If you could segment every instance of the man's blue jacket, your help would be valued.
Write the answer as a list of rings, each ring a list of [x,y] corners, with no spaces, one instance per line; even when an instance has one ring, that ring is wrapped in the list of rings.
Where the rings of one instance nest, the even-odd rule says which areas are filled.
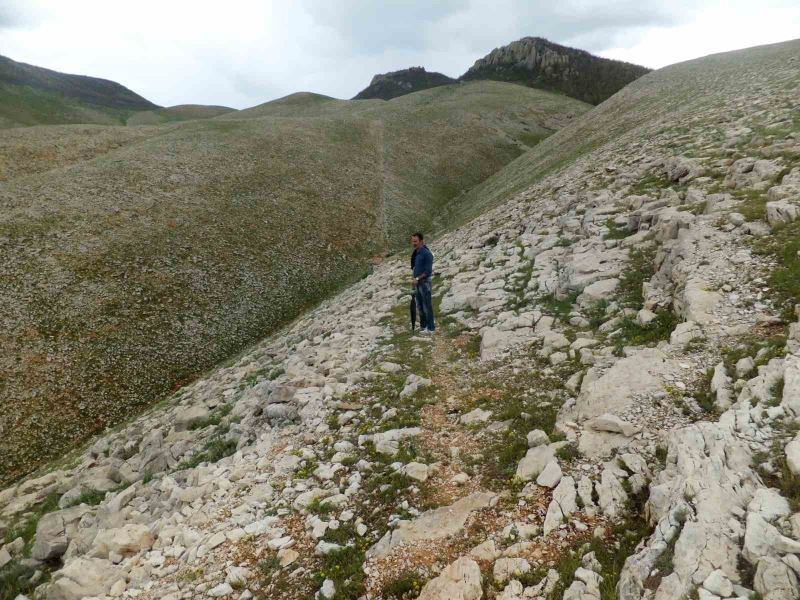
[[[412,254],[413,277],[420,277],[424,275],[423,279],[430,279],[432,274],[433,262],[433,256],[430,250],[424,244]]]

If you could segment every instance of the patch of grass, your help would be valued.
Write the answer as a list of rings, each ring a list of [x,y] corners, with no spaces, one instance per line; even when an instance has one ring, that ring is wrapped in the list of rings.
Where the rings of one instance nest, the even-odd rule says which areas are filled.
[[[776,335],[769,337],[763,337],[756,335],[747,335],[739,339],[735,346],[726,346],[721,349],[721,354],[725,368],[729,374],[735,373],[735,364],[743,358],[752,357],[756,367],[766,364],[773,358],[783,356],[785,351],[786,335]],[[760,351],[761,355],[757,356]]]
[[[29,583],[35,572],[35,568],[21,565],[17,560],[13,560],[0,570],[0,600],[12,600],[21,595],[26,596],[30,595],[36,587],[45,581],[46,579],[41,580],[34,584]],[[45,569],[45,571],[49,576],[49,570]]]
[[[666,466],[667,457],[668,453],[668,447],[661,445],[657,445],[655,449],[655,457],[659,464],[662,471]]]
[[[674,556],[674,549],[683,527],[686,521],[686,513],[676,514],[679,526],[677,530],[674,534],[671,539],[667,540],[667,547],[655,561],[654,566],[659,571],[658,576],[662,577],[673,572],[674,568],[673,562]]]
[[[707,413],[716,413],[717,409],[713,395],[711,391],[711,382],[714,372],[714,368],[709,368],[701,378],[694,385],[691,394],[699,406]]]
[[[259,579],[263,587],[272,583],[274,577],[280,568],[280,560],[276,555],[272,555],[261,561],[257,564]]]
[[[608,228],[608,232],[603,237],[603,239],[610,240],[616,240],[623,239],[631,235],[632,232],[625,226],[620,226],[615,223],[613,217],[606,220],[606,227]]]
[[[556,451],[555,455],[561,460],[568,463],[573,461],[580,457],[581,454],[579,450],[577,445],[573,443],[570,443],[563,446]]]
[[[610,303],[608,300],[604,299],[599,301],[584,309],[583,313],[589,321],[591,330],[596,330],[608,319],[607,310]]]
[[[25,541],[26,547],[23,555],[29,555],[30,550],[39,520],[45,515],[51,512],[58,510],[58,503],[61,496],[57,492],[52,492],[47,496],[37,505],[31,508],[26,515],[8,528],[5,535],[5,543],[9,543],[20,537]]]
[[[767,487],[779,488],[781,495],[788,499],[792,512],[800,510],[800,478],[792,472],[788,465],[782,442],[775,442],[770,455],[771,462],[774,468],[774,473],[762,468],[757,469]],[[756,455],[752,459],[756,463]],[[762,460],[765,457],[757,457]]]
[[[203,450],[190,457],[181,461],[175,468],[176,471],[194,468],[205,462],[210,463],[214,463],[222,459],[235,453],[237,445],[235,441],[229,439],[225,439],[224,434],[217,434],[210,439],[205,445]]]
[[[417,598],[425,582],[423,577],[417,571],[404,571],[395,579],[385,584],[382,590],[382,597],[389,599],[404,600],[409,600]]]
[[[630,250],[628,263],[620,278],[620,283],[617,289],[617,297],[620,304],[625,307],[640,309],[643,303],[643,284],[653,276],[653,263],[655,259],[656,249],[654,244],[643,248],[634,248]]]
[[[362,567],[369,542],[365,540],[359,540],[356,544],[333,551],[322,557],[320,570],[313,574],[312,579],[314,586],[321,587],[325,579],[333,580],[336,590],[333,600],[352,600],[361,596],[365,590],[364,582],[365,576]]]
[[[651,345],[663,340],[668,340],[672,332],[679,321],[678,317],[671,311],[666,309],[661,309],[656,312],[656,318],[646,325],[640,325],[634,318],[625,318],[620,321],[617,329],[620,333],[614,337],[615,352],[620,355],[625,346]]]
[[[317,461],[312,459],[308,459],[305,461],[305,465],[301,466],[295,473],[295,477],[299,479],[307,479],[313,476],[313,472],[319,465]]]
[[[567,322],[573,306],[579,294],[575,293],[568,296],[562,299],[558,299],[554,295],[550,294],[540,297],[537,303],[540,309],[544,312],[555,317],[563,322]]]
[[[782,377],[771,386],[769,391],[771,398],[767,403],[768,406],[779,406],[781,403],[783,398],[784,380]]]
[[[800,221],[796,221],[781,227],[775,228],[772,235],[754,241],[754,248],[757,253],[772,257],[777,263],[767,277],[767,283],[772,289],[771,295],[773,300],[782,311],[782,316],[788,321],[794,321],[794,305],[800,298]]]
[[[195,430],[202,429],[209,426],[219,426],[223,418],[231,412],[233,408],[233,404],[224,404],[213,409],[206,418],[196,422],[190,427],[190,430]]]
[[[84,491],[75,499],[68,503],[67,507],[77,506],[83,504],[90,506],[95,506],[101,503],[105,498],[106,492],[94,489],[89,489]]]

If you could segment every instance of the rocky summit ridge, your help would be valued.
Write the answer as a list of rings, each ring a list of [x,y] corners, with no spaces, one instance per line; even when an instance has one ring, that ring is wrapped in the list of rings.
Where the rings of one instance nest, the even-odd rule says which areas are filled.
[[[464,80],[487,79],[516,82],[536,87],[558,91],[592,104],[599,104],[634,80],[651,71],[645,67],[624,62],[595,56],[585,51],[563,46],[539,37],[526,37],[495,49],[486,56],[476,61],[460,79]]]
[[[590,126],[592,111],[552,137],[571,156],[492,209],[430,243],[438,261],[434,285],[441,328],[434,337],[412,335],[407,324],[408,272],[406,258],[386,259],[368,276],[255,346],[238,360],[177,391],[170,400],[69,457],[63,463],[0,492],[0,516],[5,542],[0,548],[1,590],[52,600],[84,598],[393,599],[451,600],[753,598],[800,599],[800,310],[800,121],[797,110],[800,40],[677,64],[639,79],[620,100],[647,114],[628,130],[608,120],[607,141],[588,149],[570,145],[570,129]],[[670,96],[661,109],[637,100],[660,84]],[[697,79],[716,84],[699,95]]]
[[[353,99],[365,99],[378,98],[386,100],[399,96],[434,87],[456,83],[456,80],[438,72],[427,72],[424,67],[413,67],[383,74],[376,74],[372,79],[369,86],[357,94]]]

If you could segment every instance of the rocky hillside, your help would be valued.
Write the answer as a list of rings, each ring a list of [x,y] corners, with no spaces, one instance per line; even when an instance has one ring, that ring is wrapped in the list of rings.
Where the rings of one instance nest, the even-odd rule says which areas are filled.
[[[0,134],[0,280],[1,314],[0,377],[4,408],[0,413],[0,481],[7,482],[113,424],[129,418],[188,381],[265,336],[340,287],[364,275],[374,257],[383,255],[397,239],[405,241],[412,217],[422,227],[438,208],[520,155],[528,146],[589,109],[588,105],[542,92],[494,82],[479,82],[442,93],[439,87],[391,101],[337,101],[335,114],[269,116],[273,107],[292,108],[289,101],[211,119],[138,127],[60,126],[10,129]]]
[[[0,55],[0,128],[44,124],[81,123],[116,124],[124,123],[126,117],[134,112],[156,109],[156,105],[116,82],[87,76],[67,74],[19,62]]]
[[[526,37],[499,48],[495,49],[485,57],[478,60],[460,79],[465,80],[488,79],[512,82],[559,92],[592,104],[599,104],[636,79],[649,72],[647,68],[625,62],[597,57],[585,51],[559,45],[539,37]]]
[[[383,74],[376,74],[371,81],[369,86],[357,94],[353,99],[379,99],[388,100],[395,97],[434,87],[456,83],[456,80],[437,72],[428,72],[422,67],[413,67]]]
[[[53,600],[87,597],[190,598],[501,600],[800,598],[800,311],[800,120],[797,113],[800,40],[682,63],[647,76],[668,98],[627,108],[644,113],[636,126],[625,115],[604,117],[607,140],[580,154],[581,135],[571,136],[575,159],[555,167],[486,213],[432,243],[437,273],[434,282],[439,328],[434,336],[412,335],[408,325],[408,271],[405,258],[385,260],[372,274],[127,425],[100,437],[62,462],[0,493],[3,545],[0,551],[2,597],[23,593]]]

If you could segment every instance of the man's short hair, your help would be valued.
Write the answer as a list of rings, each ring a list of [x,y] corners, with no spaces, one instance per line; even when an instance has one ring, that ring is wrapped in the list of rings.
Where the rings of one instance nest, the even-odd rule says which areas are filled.
[[[421,241],[425,240],[424,239],[423,234],[420,232],[416,232],[412,234],[412,237],[416,237]]]

